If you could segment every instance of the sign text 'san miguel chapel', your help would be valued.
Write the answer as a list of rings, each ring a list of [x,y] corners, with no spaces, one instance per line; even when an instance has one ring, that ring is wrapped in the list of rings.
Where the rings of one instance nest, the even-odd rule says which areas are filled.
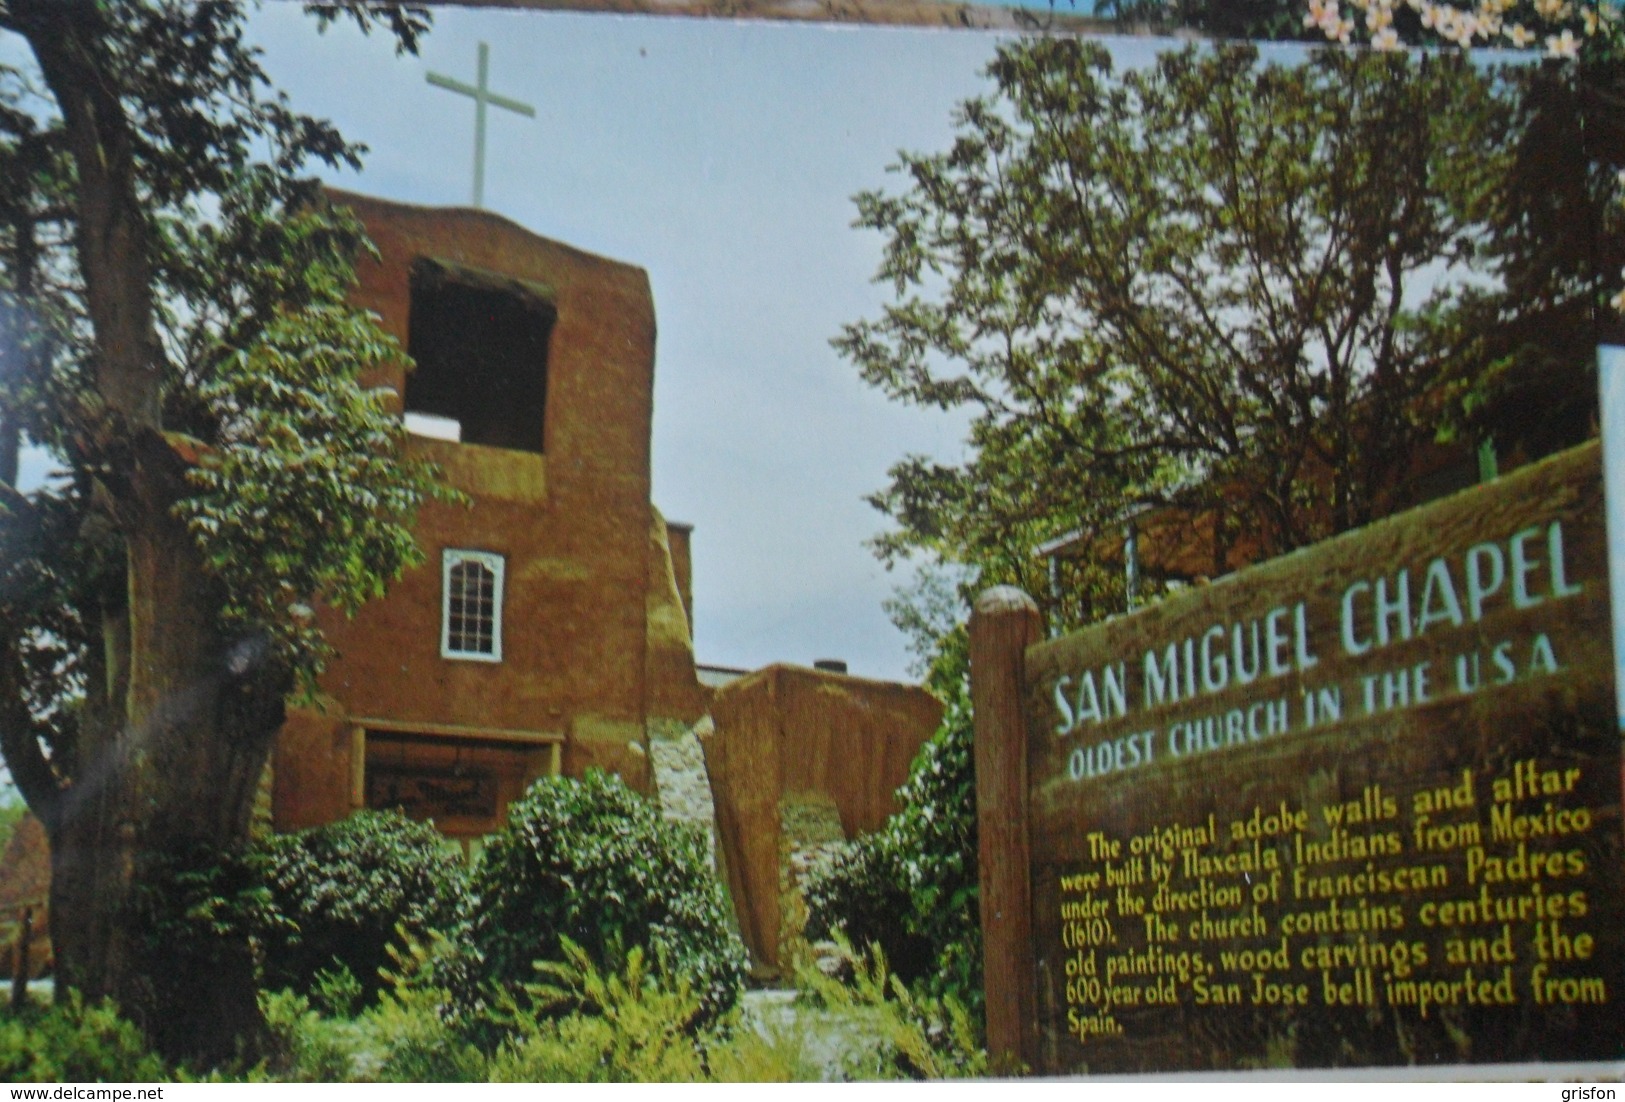
[[[1622,1051],[1621,760],[1615,709],[1599,449],[1591,445],[1453,498],[1274,561],[1069,638],[1023,646],[1002,668],[1017,671],[1001,732],[995,705],[978,714],[978,765],[988,773],[982,801],[1008,821],[984,843],[1019,848],[1025,880],[988,884],[989,1015],[1037,1072],[1126,1071],[1618,1058]],[[984,628],[977,705],[1000,697]]]

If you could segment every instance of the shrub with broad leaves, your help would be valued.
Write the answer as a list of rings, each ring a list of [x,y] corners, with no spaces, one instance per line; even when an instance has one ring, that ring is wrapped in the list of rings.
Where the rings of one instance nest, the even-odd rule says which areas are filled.
[[[396,812],[361,811],[343,820],[302,832],[274,837],[265,844],[266,882],[277,910],[288,920],[265,937],[264,985],[271,989],[286,987],[322,998],[330,1010],[342,1012],[376,1000],[384,985],[379,971],[390,963],[390,946],[400,947],[402,935],[414,936],[449,927],[455,919],[467,872],[460,859],[446,850],[445,839],[428,824],[415,822]],[[359,985],[358,998],[339,995],[348,985],[345,972]]]
[[[564,960],[566,940],[580,947],[586,959],[608,972],[620,972],[636,949],[670,976],[682,978],[697,997],[695,1021],[682,1024],[694,1029],[718,1018],[736,1003],[745,976],[746,951],[731,927],[721,886],[705,859],[698,834],[661,818],[655,807],[613,776],[591,769],[583,779],[546,778],[510,807],[507,828],[489,840],[472,872],[461,959],[450,982],[464,1007],[473,1010],[515,995],[538,975],[534,963]]]

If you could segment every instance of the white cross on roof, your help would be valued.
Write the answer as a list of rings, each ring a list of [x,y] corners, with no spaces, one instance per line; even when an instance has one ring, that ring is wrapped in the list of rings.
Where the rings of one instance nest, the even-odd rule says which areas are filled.
[[[483,41],[478,44],[477,83],[472,86],[431,71],[425,75],[428,83],[473,98],[476,106],[475,123],[473,206],[477,209],[483,206],[485,135],[486,107],[488,103],[530,118],[536,117],[533,106],[491,92],[487,87],[489,48]]]

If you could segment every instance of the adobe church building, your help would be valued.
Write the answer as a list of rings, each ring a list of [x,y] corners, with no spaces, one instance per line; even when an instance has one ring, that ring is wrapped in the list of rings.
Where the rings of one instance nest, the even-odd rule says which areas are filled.
[[[420,208],[334,190],[332,199],[355,210],[380,253],[359,263],[356,303],[376,313],[418,364],[412,373],[396,364],[369,381],[399,394],[413,453],[434,462],[467,503],[425,503],[416,532],[428,560],[350,618],[325,613],[322,624],[338,654],[321,680],[319,706],[292,709],[273,753],[271,819],[286,832],[337,820],[360,808],[398,807],[471,848],[504,823],[507,805],[538,777],[603,767],[659,801],[667,817],[698,822],[713,833],[719,865],[759,972],[776,966],[795,874],[774,875],[763,861],[793,862],[801,844],[796,808],[828,807],[811,845],[876,827],[890,813],[912,757],[940,720],[940,705],[921,689],[825,671],[771,669],[728,685],[700,681],[692,648],[689,529],[665,522],[651,503],[650,457],[656,325],[649,279],[643,270],[544,239],[487,210]]]
[[[321,680],[322,704],[292,713],[274,752],[273,820],[277,830],[291,830],[335,820],[360,807],[396,806],[435,823],[451,837],[476,838],[500,827],[506,805],[538,776],[603,766],[643,792],[650,791],[649,732],[663,725],[691,726],[704,711],[675,559],[686,561],[686,530],[666,525],[649,501],[655,318],[646,273],[539,237],[488,211],[420,208],[334,191],[365,223],[381,259],[360,262],[355,302],[377,314],[419,365],[410,375],[398,364],[368,381],[401,394],[412,436],[411,452],[436,463],[467,503],[426,503],[416,533],[428,560],[351,619],[329,614],[322,624],[339,655]]]

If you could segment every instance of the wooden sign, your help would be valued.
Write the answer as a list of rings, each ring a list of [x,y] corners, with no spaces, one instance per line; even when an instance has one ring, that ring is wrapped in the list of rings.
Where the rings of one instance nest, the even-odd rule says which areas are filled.
[[[378,767],[367,770],[366,806],[375,809],[395,809],[414,819],[476,818],[494,821],[498,812],[496,777],[487,772],[436,770],[407,767],[400,768]]]
[[[1236,574],[1068,638],[1034,644],[1036,613],[997,595],[973,616],[972,653],[982,831],[990,1043],[1046,1073],[1617,1059],[1625,1055],[1622,980],[1620,738],[1615,709],[1599,448],[1589,445],[1435,504]]]

